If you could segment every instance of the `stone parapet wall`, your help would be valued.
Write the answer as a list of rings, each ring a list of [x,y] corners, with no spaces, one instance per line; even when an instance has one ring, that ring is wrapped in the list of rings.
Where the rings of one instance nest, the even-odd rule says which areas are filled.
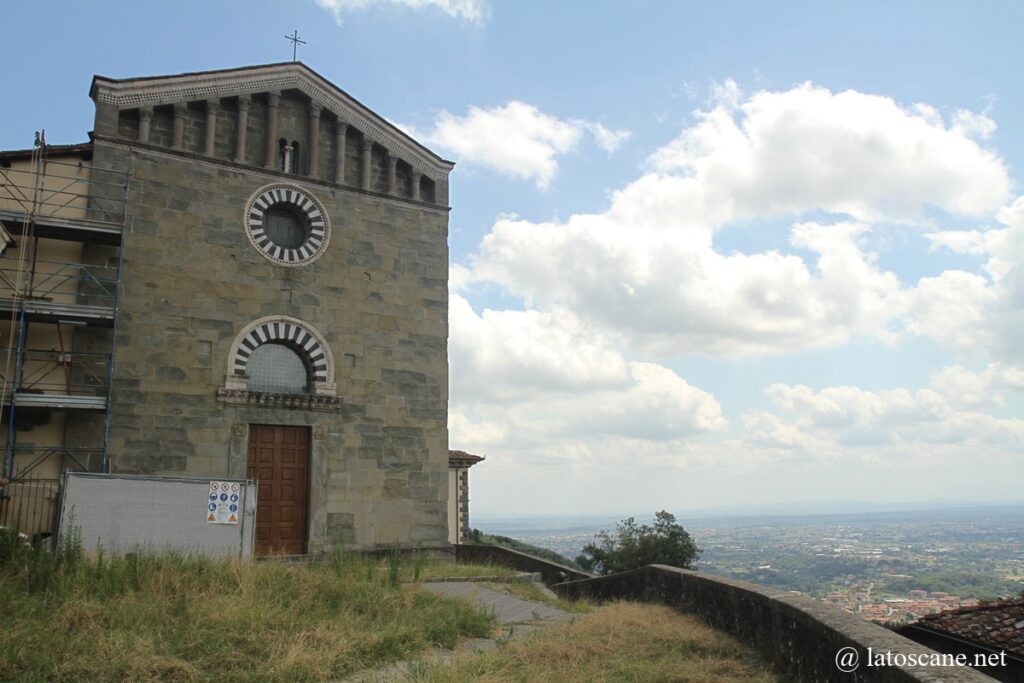
[[[794,680],[812,682],[861,682],[900,683],[916,681],[982,683],[993,679],[967,667],[895,666],[867,666],[868,648],[874,653],[929,655],[937,653],[882,627],[807,597],[748,583],[662,565],[650,565],[641,569],[608,576],[571,581],[553,586],[555,591],[566,598],[585,598],[602,600],[627,599],[663,603],[684,612],[698,615],[711,625],[753,646],[772,659],[779,670],[788,672]],[[837,654],[844,648],[854,648],[861,664],[851,673],[841,671],[836,664]]]
[[[477,564],[493,564],[532,573],[540,573],[544,583],[551,585],[574,579],[592,579],[594,575],[521,552],[500,546],[460,544],[456,546],[456,558],[458,562]]]

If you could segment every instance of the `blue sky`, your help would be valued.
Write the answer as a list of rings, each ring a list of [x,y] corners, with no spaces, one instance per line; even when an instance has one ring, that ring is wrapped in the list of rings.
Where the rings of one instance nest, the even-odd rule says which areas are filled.
[[[288,60],[292,49],[283,34],[300,30],[300,60],[458,164],[452,177],[451,446],[489,456],[472,471],[475,513],[641,512],[734,504],[842,500],[959,501],[1020,500],[1024,484],[1024,207],[1024,97],[1020,85],[1022,5],[1015,3],[500,2],[496,0],[284,0],[210,3],[8,3],[8,51],[33,67],[7,70],[0,148],[24,148],[43,126],[51,143],[82,141],[91,125],[90,78],[165,74]]]

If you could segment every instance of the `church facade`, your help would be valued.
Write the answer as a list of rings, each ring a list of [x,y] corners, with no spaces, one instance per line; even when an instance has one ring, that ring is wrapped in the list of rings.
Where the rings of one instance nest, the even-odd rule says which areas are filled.
[[[448,178],[452,166],[299,62],[137,79],[94,78],[90,93],[97,109],[91,144],[83,146],[80,166],[125,176],[120,237],[84,241],[74,256],[86,268],[111,268],[116,292],[110,324],[80,323],[60,334],[61,343],[84,357],[108,355],[111,373],[105,401],[87,407],[46,405],[46,396],[73,394],[71,387],[43,387],[19,400],[30,359],[23,355],[23,367],[6,369],[13,386],[8,403],[21,414],[7,424],[8,458],[22,457],[18,443],[50,441],[69,452],[102,436],[102,452],[75,461],[90,469],[169,476],[257,479],[260,483],[256,536],[257,553],[311,554],[341,542],[347,548],[444,547],[448,540],[447,344]],[[68,237],[42,225],[6,250],[3,259],[15,259],[33,240],[41,251],[66,249]],[[20,315],[33,329],[24,334],[26,348],[48,322]],[[81,280],[65,306],[96,304],[83,296]],[[85,217],[95,216],[96,201],[86,198]],[[27,422],[23,417],[49,411],[51,418]],[[18,302],[7,325],[18,326]],[[46,432],[59,418],[59,434]]]

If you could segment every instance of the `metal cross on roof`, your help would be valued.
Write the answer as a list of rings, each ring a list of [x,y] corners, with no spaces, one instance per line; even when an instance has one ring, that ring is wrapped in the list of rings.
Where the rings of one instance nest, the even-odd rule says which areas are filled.
[[[306,44],[306,41],[300,40],[297,30],[290,36],[286,35],[285,38],[293,43],[293,61],[297,61],[297,48],[298,44]]]

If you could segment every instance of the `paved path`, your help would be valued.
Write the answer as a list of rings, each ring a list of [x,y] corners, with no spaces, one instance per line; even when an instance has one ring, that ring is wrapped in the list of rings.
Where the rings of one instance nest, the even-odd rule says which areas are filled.
[[[550,623],[573,620],[574,614],[540,603],[523,600],[505,591],[469,582],[446,582],[442,583],[424,583],[423,587],[427,590],[442,595],[465,598],[474,602],[488,611],[492,611],[502,625],[544,622]]]
[[[422,583],[423,588],[440,595],[465,598],[494,613],[502,627],[502,634],[497,638],[475,638],[460,642],[454,651],[438,650],[422,661],[399,662],[380,669],[365,671],[345,679],[345,683],[389,683],[408,679],[410,674],[423,664],[442,663],[449,664],[455,659],[470,653],[488,651],[498,648],[498,639],[505,641],[517,638],[555,623],[573,621],[577,615],[541,603],[524,600],[494,585],[487,586],[480,583],[456,581],[452,582]],[[538,584],[542,591],[549,590]]]

